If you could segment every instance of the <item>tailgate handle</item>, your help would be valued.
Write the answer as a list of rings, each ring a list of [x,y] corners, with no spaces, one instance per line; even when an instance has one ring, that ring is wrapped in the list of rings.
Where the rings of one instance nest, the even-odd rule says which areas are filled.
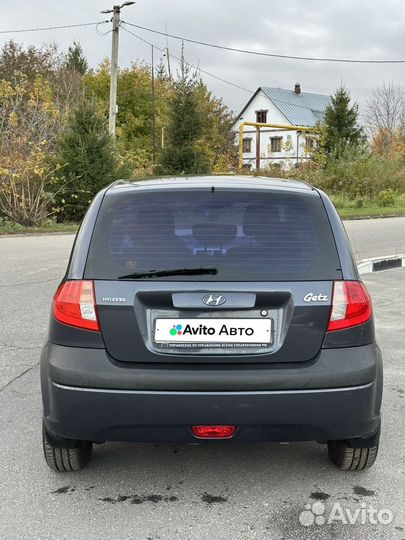
[[[193,292],[172,293],[173,306],[176,308],[181,308],[185,309],[190,308],[220,309],[251,308],[255,307],[256,301],[256,294],[252,293],[226,292],[220,291],[206,291],[202,291],[197,293]]]

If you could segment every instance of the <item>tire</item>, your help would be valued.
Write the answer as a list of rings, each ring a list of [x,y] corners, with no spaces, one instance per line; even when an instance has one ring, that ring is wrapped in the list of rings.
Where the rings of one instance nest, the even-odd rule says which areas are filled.
[[[367,448],[352,448],[347,443],[340,441],[328,441],[328,450],[330,459],[340,470],[349,471],[361,471],[370,468],[375,463],[377,456],[379,447],[378,445]]]
[[[73,448],[65,448],[55,447],[50,444],[45,428],[43,425],[42,436],[43,448],[45,460],[48,466],[53,470],[59,472],[61,471],[66,472],[77,471],[81,469],[90,461],[92,453],[92,443],[87,441],[81,441],[80,446]]]

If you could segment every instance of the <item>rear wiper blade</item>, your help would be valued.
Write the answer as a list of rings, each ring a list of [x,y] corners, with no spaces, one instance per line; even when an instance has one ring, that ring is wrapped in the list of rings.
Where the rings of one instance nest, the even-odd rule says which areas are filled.
[[[181,269],[161,270],[152,270],[144,272],[137,272],[121,276],[117,279],[134,279],[149,278],[182,275],[192,276],[193,275],[216,275],[219,271],[215,268],[179,268]]]

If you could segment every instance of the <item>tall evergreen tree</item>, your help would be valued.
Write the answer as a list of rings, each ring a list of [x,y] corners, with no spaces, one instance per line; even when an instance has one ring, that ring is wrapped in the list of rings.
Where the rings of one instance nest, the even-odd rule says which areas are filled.
[[[359,112],[357,103],[351,104],[350,91],[342,86],[335,93],[331,100],[331,104],[326,108],[324,120],[322,143],[323,148],[329,156],[335,157],[339,157],[345,152],[348,147],[355,147],[361,144],[364,140],[363,129],[359,126],[358,121]]]
[[[236,119],[232,113],[220,98],[216,98],[201,80],[198,88],[199,106],[199,110],[203,120],[203,132],[199,142],[206,150],[207,155],[212,171],[217,172],[222,172],[236,169],[237,165],[237,147],[235,143],[235,133],[232,129]]]
[[[63,217],[71,219],[81,219],[92,197],[104,186],[116,179],[117,169],[117,163],[114,143],[107,130],[107,121],[95,101],[83,98],[71,115],[66,128],[59,138],[56,159],[61,168],[61,173],[60,185],[65,186],[63,190],[58,196],[59,204],[63,209]]]
[[[66,57],[66,67],[67,69],[83,75],[87,72],[88,66],[87,61],[83,53],[83,50],[79,42],[74,41],[72,46],[69,46],[68,51]]]
[[[164,63],[162,59],[160,59],[160,61],[157,65],[155,69],[156,79],[164,81],[168,79],[168,75],[165,64]]]
[[[183,56],[179,77],[173,84],[173,94],[170,104],[169,121],[167,129],[166,142],[161,158],[161,171],[165,174],[205,174],[209,172],[209,164],[206,153],[199,140],[203,132],[203,122],[202,113],[199,106],[199,98],[198,91],[200,82],[197,73],[192,73]]]

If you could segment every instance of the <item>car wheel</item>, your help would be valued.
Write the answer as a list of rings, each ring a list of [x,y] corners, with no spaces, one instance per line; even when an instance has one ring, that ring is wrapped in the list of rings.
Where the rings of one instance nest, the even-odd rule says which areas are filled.
[[[343,441],[328,441],[328,450],[331,461],[340,469],[346,471],[359,471],[370,468],[374,463],[377,457],[379,445],[378,445],[367,448],[353,448]]]
[[[92,452],[92,443],[87,441],[81,441],[79,446],[74,448],[66,448],[56,447],[51,444],[44,426],[43,427],[42,438],[43,444],[43,448],[45,460],[48,466],[55,471],[77,471],[83,468],[88,463],[91,458]]]

